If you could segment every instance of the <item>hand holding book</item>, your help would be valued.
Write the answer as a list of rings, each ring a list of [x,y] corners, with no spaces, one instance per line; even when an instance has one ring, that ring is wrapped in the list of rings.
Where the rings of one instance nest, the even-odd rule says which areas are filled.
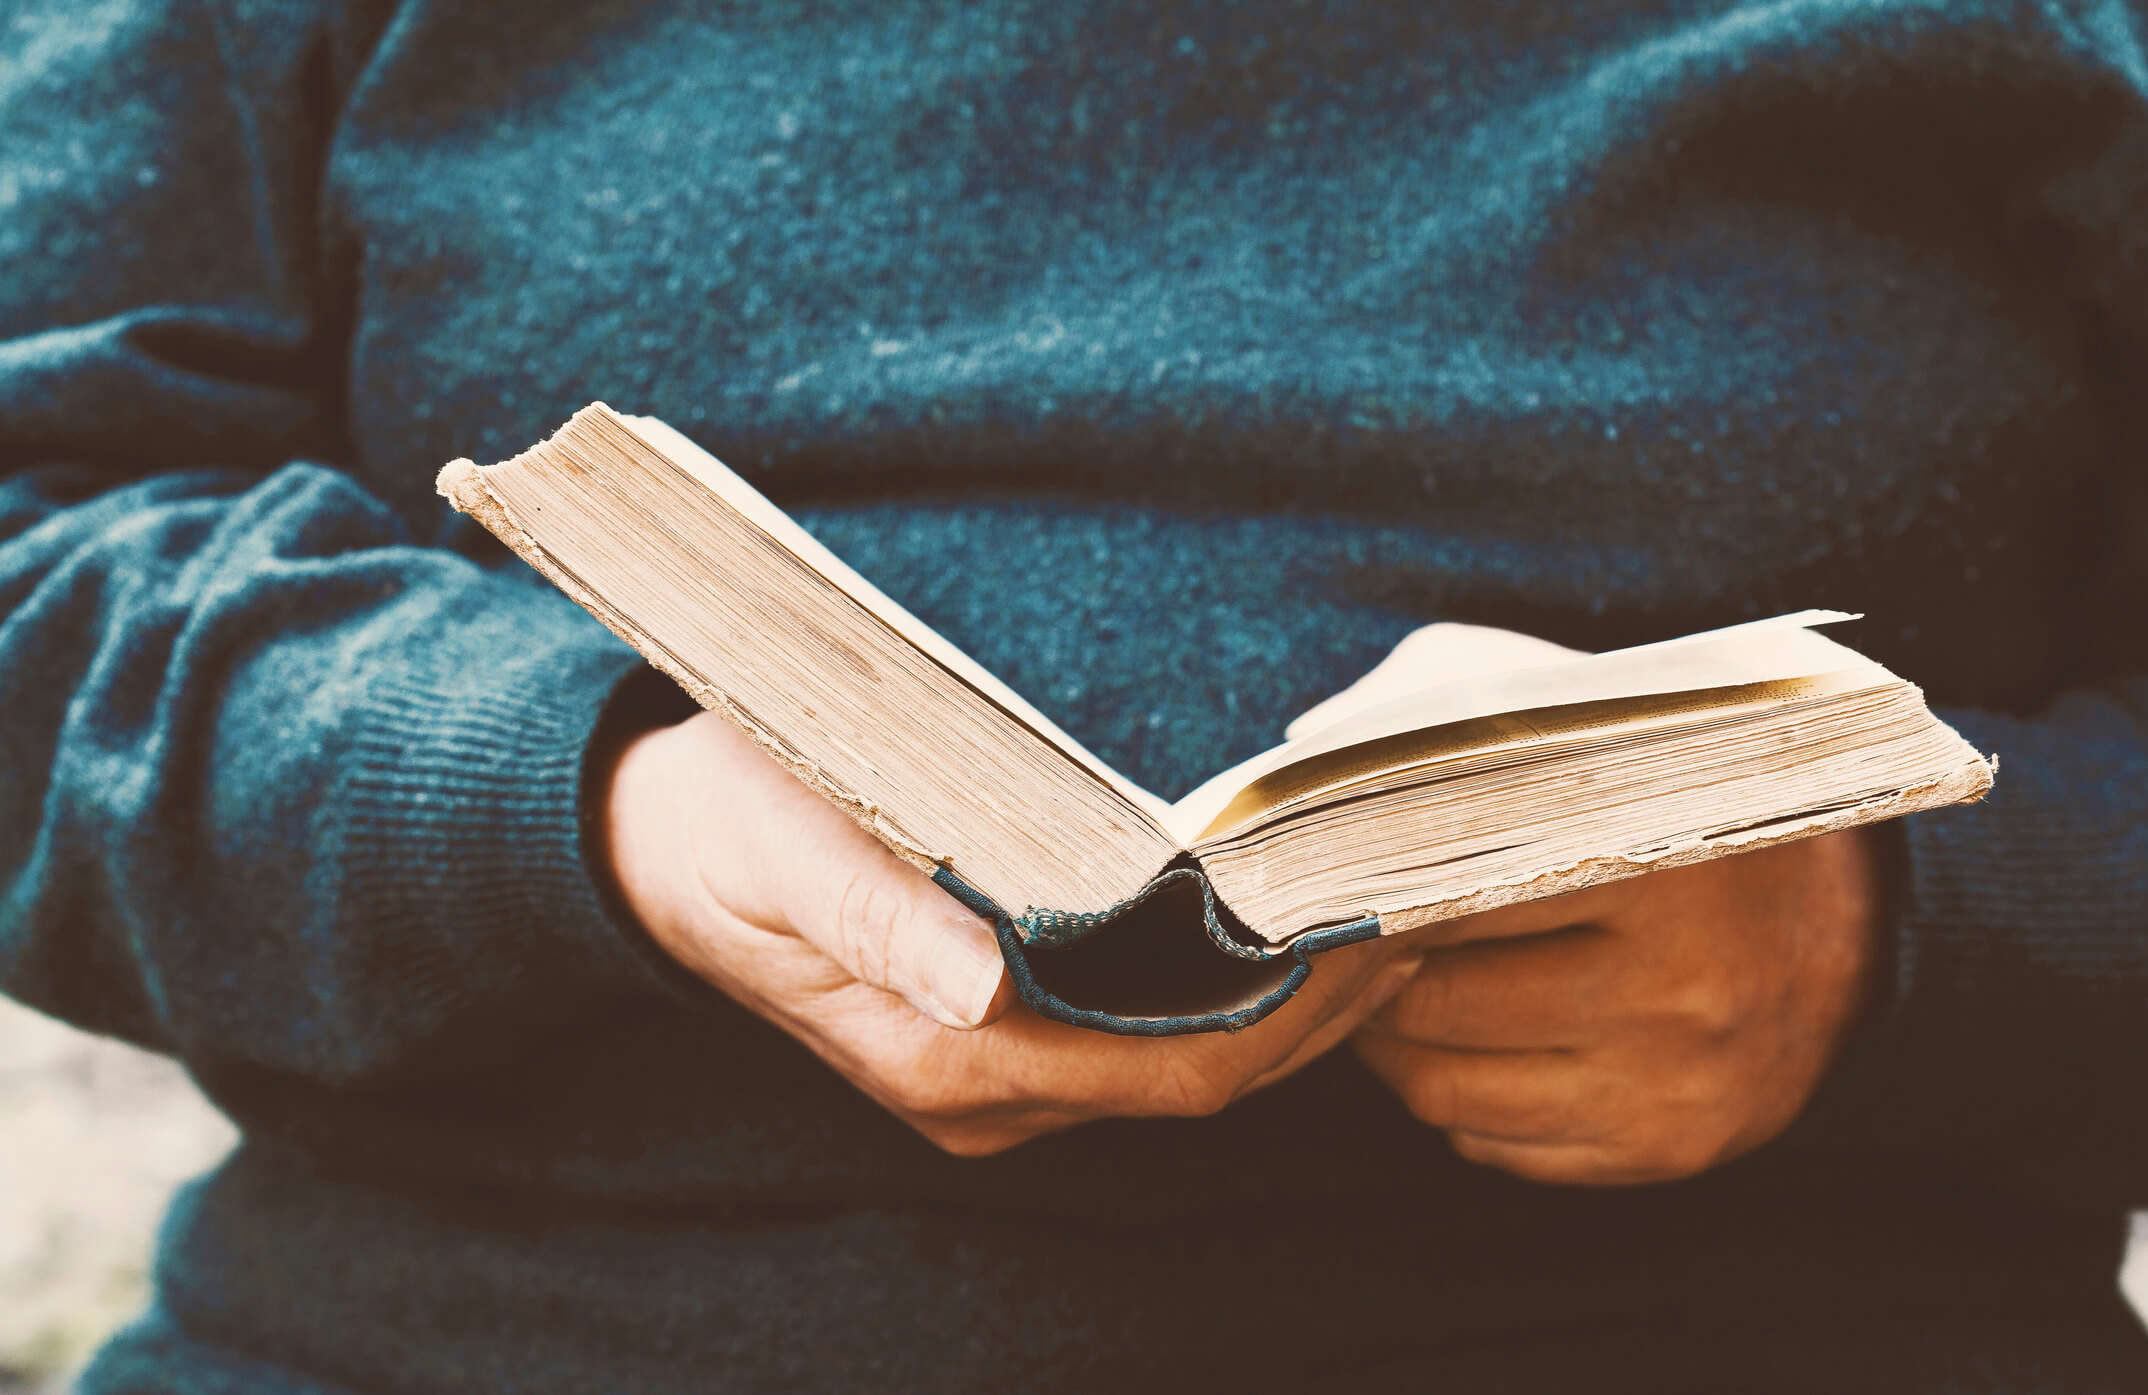
[[[1873,966],[1881,894],[1870,829],[1860,828],[1649,874],[1425,927],[1407,938],[1434,943],[1413,981],[1353,1037],[1354,1050],[1420,1120],[1444,1130],[1462,1156],[1542,1181],[1596,1184],[1654,1182],[1690,1176],[1770,1141],[1802,1111],[1863,1005]]]
[[[603,847],[629,904],[660,945],[684,965],[803,1041],[842,1074],[939,1145],[964,1154],[991,1152],[1094,1116],[1201,1114],[1287,1074],[1348,1036],[1360,1059],[1423,1121],[1445,1131],[1463,1156],[1541,1180],[1597,1184],[1665,1180],[1699,1171],[1768,1141],[1801,1110],[1857,1010],[1868,973],[1878,894],[1862,828],[1428,925],[1404,935],[1336,951],[1293,1005],[1236,1036],[1112,1038],[1016,1012],[993,931],[709,713],[629,742],[604,785]],[[1398,651],[1441,649],[1503,633],[1434,627]]]
[[[1165,1037],[1109,1036],[1008,1009],[1012,998],[991,929],[711,713],[630,740],[604,782],[602,843],[625,899],[655,940],[682,964],[806,1044],[837,1071],[944,1149],[965,1155],[986,1154],[1093,1117],[1203,1115],[1282,1077],[1340,1043],[1407,981],[1417,962],[1410,944],[1380,940],[1331,953],[1317,979],[1274,1015],[1242,1033]]]
[[[1447,626],[1297,723],[1284,741],[1170,804],[1126,780],[1006,685],[843,563],[737,475],[662,422],[622,418],[597,403],[522,457],[484,469],[462,460],[443,469],[439,488],[835,811],[990,921],[1019,994],[1042,1017],[1135,1036],[1239,1030],[1275,1012],[1308,982],[1313,959],[1359,943],[1613,881],[1838,831],[1983,795],[1991,766],[1929,711],[1916,687],[1815,630],[1855,616],[1812,610],[1602,655],[1581,655],[1501,632]]]

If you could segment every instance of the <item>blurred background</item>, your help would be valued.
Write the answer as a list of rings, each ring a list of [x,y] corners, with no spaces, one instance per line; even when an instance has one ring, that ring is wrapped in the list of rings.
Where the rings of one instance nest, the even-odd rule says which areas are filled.
[[[156,1224],[174,1188],[218,1159],[236,1138],[229,1124],[198,1096],[183,1072],[164,1059],[79,1032],[0,998],[0,1395],[58,1395],[69,1373],[110,1330],[139,1310],[147,1295],[147,1264]],[[2134,1220],[2134,1240],[2122,1280],[2135,1309],[2148,1315],[2148,1212]]]
[[[179,1068],[162,1058],[84,1034],[0,998],[0,1395],[53,1392],[106,1333],[140,1309],[147,1293],[147,1264],[155,1225],[175,1186],[215,1162],[235,1140],[231,1126],[200,1098]]]

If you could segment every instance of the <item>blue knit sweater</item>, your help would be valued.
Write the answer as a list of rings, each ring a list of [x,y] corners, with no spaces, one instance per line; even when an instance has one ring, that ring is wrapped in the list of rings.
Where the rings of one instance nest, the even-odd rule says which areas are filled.
[[[164,1232],[157,1305],[89,1373],[91,1391],[974,1389],[1351,1382],[1572,1389],[1575,1369],[1667,1388],[1718,1361],[1740,1387],[1920,1389],[1951,1361],[2092,1383],[2148,1356],[2109,1292],[2122,1209],[2148,1199],[2148,515],[2140,454],[2148,375],[2148,18],[2122,3],[1656,0],[1401,5],[1368,0],[479,5],[468,0],[17,0],[0,23],[0,987],[46,1012],[177,1055],[246,1133],[237,1156],[185,1196]],[[1694,1183],[1618,1193],[1543,1189],[1465,1166],[1343,1056],[1208,1121],[1099,1123],[983,1161],[941,1157],[789,1040],[717,995],[680,991],[604,903],[582,845],[585,753],[637,698],[634,657],[431,495],[441,461],[511,454],[595,396],[686,428],[1111,762],[1168,794],[1250,752],[1425,621],[1470,619],[1600,649],[1811,604],[1869,611],[1852,641],[1916,681],[2003,769],[1989,803],[1907,822],[1888,994],[1790,1136]]]

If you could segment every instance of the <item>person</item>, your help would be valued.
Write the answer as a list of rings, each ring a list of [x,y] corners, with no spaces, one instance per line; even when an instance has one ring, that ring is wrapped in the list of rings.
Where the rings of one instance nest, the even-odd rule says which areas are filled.
[[[1603,3],[737,6],[21,0],[0,69],[0,754],[0,984],[28,1005],[178,1057],[244,1136],[167,1218],[151,1305],[80,1377],[87,1392],[1575,1388],[2105,1392],[2148,1386],[2148,1339],[2114,1290],[2125,1208],[2148,1201],[2148,671],[2140,436],[2148,326],[2148,15],[2129,5]],[[1291,1007],[1242,1034],[1141,1042],[1053,1026],[1012,1005],[980,925],[651,674],[620,644],[432,496],[442,461],[510,455],[594,397],[679,424],[1115,765],[1167,794],[1244,755],[1428,621],[1465,620],[1598,650],[1814,604],[1869,612],[1851,640],[1916,682],[2001,768],[1987,803],[1629,882],[1330,955]]]

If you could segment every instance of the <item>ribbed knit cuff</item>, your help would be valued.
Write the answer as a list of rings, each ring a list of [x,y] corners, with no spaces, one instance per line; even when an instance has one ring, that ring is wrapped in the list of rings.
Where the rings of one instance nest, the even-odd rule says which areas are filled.
[[[339,807],[329,813],[340,825],[338,868],[343,919],[371,927],[370,939],[396,948],[393,975],[402,991],[435,997],[443,1010],[489,995],[536,994],[525,1010],[549,1016],[578,998],[651,991],[659,980],[620,931],[586,856],[584,789],[588,748],[616,688],[641,666],[638,657],[600,633],[570,647],[533,642],[531,652],[501,656],[500,663],[420,671],[377,682],[369,692],[349,750]]]
[[[1994,790],[1984,802],[1910,816],[1900,824],[1902,881],[1891,928],[1892,978],[1793,1133],[1811,1142],[1945,1158],[1952,1166],[2055,1175],[2067,1169],[2070,1154],[2094,1151],[2135,1078],[2124,1043],[2141,1035],[2134,1004],[2148,994],[2148,939],[2142,935],[2142,906],[2148,905],[2148,773],[2142,770],[2141,733],[2129,714],[2085,695],[2034,721],[1970,711],[1940,713],[1976,747],[2001,759]]]
[[[1977,748],[2000,757],[1993,793],[1981,804],[1936,811],[1907,820],[1910,884],[1902,930],[1904,995],[1981,993],[1994,987],[1994,975],[2014,976],[2025,963],[2093,981],[2143,966],[2142,909],[2148,890],[2148,792],[2138,729],[2097,730],[2097,724],[2028,721],[1979,712],[1942,713]]]

